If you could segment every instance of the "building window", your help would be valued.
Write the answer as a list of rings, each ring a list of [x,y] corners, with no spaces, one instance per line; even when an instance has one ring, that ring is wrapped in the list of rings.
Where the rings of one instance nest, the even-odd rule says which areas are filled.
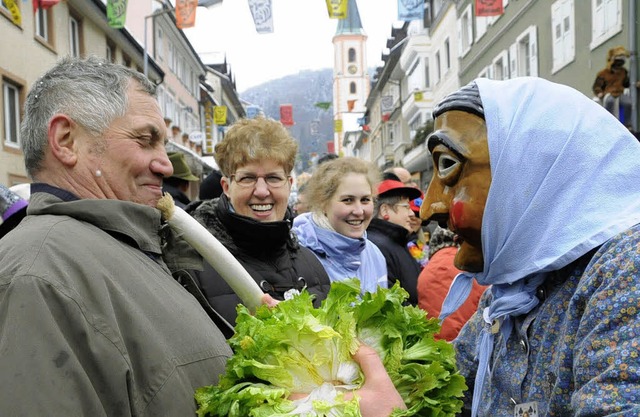
[[[470,50],[473,40],[472,19],[471,14],[472,8],[470,4],[469,4],[462,13],[460,18],[457,22],[458,30],[458,47],[459,57],[465,56]]]
[[[430,71],[429,60],[426,56],[424,59],[424,63],[425,83],[425,88],[428,89],[429,89],[431,85],[430,80]]]
[[[175,53],[173,44],[171,42],[167,42],[167,48],[168,54],[167,59],[169,67],[169,69],[173,72],[175,72],[175,57],[174,53]]]
[[[49,11],[42,8],[38,8],[35,13],[35,34],[47,43],[50,43],[49,23]]]
[[[410,66],[408,71],[406,75],[407,85],[407,89],[409,92],[422,89],[423,84],[422,71],[417,71],[417,69],[420,65],[421,59],[417,58]]]
[[[436,68],[435,69],[436,73],[435,82],[436,84],[440,81],[441,77],[441,64],[440,51],[437,51],[435,55],[435,64]]]
[[[556,72],[566,65],[574,60],[575,56],[575,40],[574,17],[574,0],[557,0],[551,5],[552,35],[553,42],[552,46],[553,62],[552,72]]]
[[[349,48],[348,53],[348,61],[349,63],[353,63],[356,62],[356,52],[354,48]]]
[[[80,41],[81,37],[80,30],[80,21],[73,16],[69,16],[69,42],[70,40],[69,49],[69,54],[74,57],[80,57],[81,53],[81,48]]]
[[[109,40],[107,41],[106,52],[106,59],[110,62],[115,63],[116,61],[116,45]]]
[[[162,28],[158,27],[157,32],[156,40],[156,44],[155,57],[159,62],[163,62],[164,60],[164,45],[163,32]]]
[[[476,42],[483,37],[487,30],[489,23],[489,19],[492,17],[480,17],[476,16],[475,19],[475,30],[476,34],[475,38]]]
[[[15,147],[19,147],[20,105],[20,87],[17,85],[6,80],[3,80],[3,93],[4,137],[4,143],[9,146]]]
[[[174,96],[173,92],[169,91],[165,91],[165,102],[164,115],[172,120],[174,125],[179,125],[179,120],[177,120],[175,108],[175,103]]]
[[[538,76],[538,62],[537,39],[537,30],[536,26],[531,26],[519,36],[514,44],[510,48],[509,52],[510,58],[510,74],[511,78],[523,76]]]
[[[356,84],[355,82],[351,82],[350,85],[350,94],[356,94],[357,91]]]
[[[591,49],[595,48],[622,30],[622,0],[592,0],[592,36]]]
[[[505,50],[498,55],[492,62],[492,75],[493,79],[500,80],[505,80],[510,78],[509,73],[509,65],[508,52]]]
[[[445,63],[444,61],[445,67],[445,73],[451,68],[450,51],[450,42],[448,38],[444,40],[444,57]]]

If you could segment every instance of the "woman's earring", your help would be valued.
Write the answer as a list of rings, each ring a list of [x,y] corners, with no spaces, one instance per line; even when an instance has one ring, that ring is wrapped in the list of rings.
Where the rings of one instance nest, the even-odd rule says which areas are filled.
[[[383,219],[387,221],[390,219],[390,216],[386,214],[384,216],[383,214]]]
[[[99,178],[103,175],[102,174],[101,170],[97,169],[95,172],[95,176]]]

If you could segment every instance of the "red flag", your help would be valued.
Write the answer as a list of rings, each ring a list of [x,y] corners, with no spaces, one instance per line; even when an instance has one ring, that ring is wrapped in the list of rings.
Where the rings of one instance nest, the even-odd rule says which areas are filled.
[[[176,25],[178,29],[192,28],[195,25],[196,11],[198,4],[198,0],[177,0],[175,8],[176,14]]]
[[[475,4],[476,8],[476,16],[481,17],[494,16],[503,15],[503,0],[476,0]]]
[[[290,126],[294,125],[293,118],[293,108],[291,104],[285,104],[280,106],[280,121],[282,124],[286,126]]]
[[[353,111],[355,104],[355,103],[357,100],[358,99],[355,99],[351,100],[347,100],[347,104],[348,112],[349,112]]]
[[[328,141],[327,144],[327,152],[332,154],[335,153],[335,145],[333,141]]]
[[[34,14],[38,8],[47,9],[48,9],[56,5],[61,1],[59,0],[33,0],[32,2]]]
[[[382,121],[385,122],[389,121],[390,117],[390,114],[388,113],[384,113],[386,114],[382,114]]]

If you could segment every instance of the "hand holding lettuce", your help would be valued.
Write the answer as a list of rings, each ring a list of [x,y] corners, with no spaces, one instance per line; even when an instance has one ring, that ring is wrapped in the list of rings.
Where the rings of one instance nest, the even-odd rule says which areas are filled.
[[[236,333],[229,341],[234,353],[218,386],[201,387],[196,393],[199,417],[212,416],[361,416],[358,393],[351,395],[352,391],[361,388],[364,382],[363,373],[353,358],[361,342],[375,349],[382,360],[388,374],[406,406],[406,410],[395,409],[392,416],[453,416],[461,410],[461,398],[466,387],[463,377],[457,373],[453,348],[448,342],[432,338],[441,329],[437,319],[426,319],[424,311],[412,306],[402,306],[408,294],[399,286],[361,295],[358,279],[333,283],[330,293],[320,308],[313,309],[311,295],[304,291],[293,299],[281,302],[273,308],[260,306],[253,315],[242,305],[238,306]],[[295,400],[287,399],[293,393],[310,394],[304,398]]]

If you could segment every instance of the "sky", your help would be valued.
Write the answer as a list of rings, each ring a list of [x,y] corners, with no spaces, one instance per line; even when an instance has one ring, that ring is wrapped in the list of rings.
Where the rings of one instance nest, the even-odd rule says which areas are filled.
[[[224,0],[222,4],[208,8],[197,8],[195,27],[183,30],[204,64],[221,62],[225,55],[235,79],[238,93],[262,83],[306,70],[333,68],[333,38],[339,20],[329,18],[325,0],[272,0],[274,31],[268,34],[257,34],[247,0]],[[381,55],[386,49],[386,41],[391,35],[392,26],[399,27],[403,23],[397,21],[397,0],[357,0],[361,20],[367,39],[367,61],[370,68],[382,66]]]

